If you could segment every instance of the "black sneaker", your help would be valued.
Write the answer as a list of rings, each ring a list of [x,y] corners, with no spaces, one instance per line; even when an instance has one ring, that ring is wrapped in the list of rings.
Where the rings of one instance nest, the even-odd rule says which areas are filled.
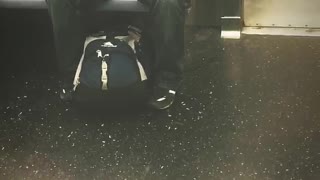
[[[61,85],[60,94],[60,99],[65,102],[67,102],[72,101],[73,97],[73,91],[74,93],[73,86],[72,84],[63,83],[62,87]]]
[[[148,104],[151,108],[158,110],[164,110],[170,108],[173,103],[175,98],[176,92],[175,90],[169,90],[165,88],[158,87],[154,89],[153,95],[149,101]]]

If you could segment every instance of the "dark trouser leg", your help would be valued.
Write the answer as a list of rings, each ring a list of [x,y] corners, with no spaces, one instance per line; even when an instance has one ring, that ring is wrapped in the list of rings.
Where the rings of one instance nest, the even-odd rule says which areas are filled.
[[[149,2],[155,4],[152,10],[151,27],[151,34],[155,50],[154,75],[156,85],[166,88],[171,89],[177,89],[182,79],[182,75],[184,56],[184,27],[185,19],[184,0],[149,0]]]
[[[56,52],[58,61],[58,65],[61,77],[69,82],[66,83],[72,83],[73,74],[75,73],[76,67],[81,56],[85,39],[84,29],[81,18],[79,14],[79,0],[49,0],[47,1],[52,22],[54,35]]]

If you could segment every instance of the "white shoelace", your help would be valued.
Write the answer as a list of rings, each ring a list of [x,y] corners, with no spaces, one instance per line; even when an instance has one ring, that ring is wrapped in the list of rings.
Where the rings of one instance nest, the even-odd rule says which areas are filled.
[[[166,96],[165,96],[163,97],[162,97],[158,99],[157,98],[157,102],[160,102],[165,100],[166,98]],[[175,95],[176,93],[176,91],[170,90],[169,89],[169,93]]]

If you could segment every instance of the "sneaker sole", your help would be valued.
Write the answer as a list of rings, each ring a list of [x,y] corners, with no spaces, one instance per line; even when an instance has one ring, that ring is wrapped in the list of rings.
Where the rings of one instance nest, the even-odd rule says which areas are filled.
[[[173,105],[174,102],[171,102],[171,103],[167,105],[162,107],[158,107],[152,104],[149,104],[149,105],[152,109],[159,110],[165,110],[169,108]]]

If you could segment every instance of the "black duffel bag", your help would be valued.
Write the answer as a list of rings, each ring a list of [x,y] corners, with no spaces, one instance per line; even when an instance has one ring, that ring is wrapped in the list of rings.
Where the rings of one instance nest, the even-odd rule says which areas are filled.
[[[79,63],[74,80],[74,100],[75,102],[91,106],[95,105],[102,106],[122,107],[123,106],[144,102],[148,95],[148,85],[149,69],[146,57],[143,52],[143,48],[141,44],[135,40],[135,38],[129,35],[127,36],[109,37],[103,34],[97,34],[99,35],[88,36],[85,42],[83,54]]]

